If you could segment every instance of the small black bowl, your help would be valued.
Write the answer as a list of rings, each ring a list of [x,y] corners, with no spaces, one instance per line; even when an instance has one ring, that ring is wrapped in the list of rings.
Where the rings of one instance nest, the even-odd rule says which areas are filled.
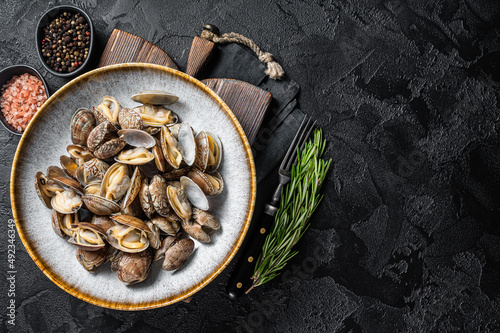
[[[38,22],[36,32],[36,45],[39,58],[45,68],[52,74],[59,77],[69,78],[74,77],[86,71],[91,59],[95,37],[94,34],[93,24],[90,16],[81,9],[77,7],[69,5],[62,5],[54,7],[43,14]],[[83,63],[77,70],[68,73],[58,72],[51,68],[46,62],[42,54],[43,29],[46,26],[56,18],[62,14],[63,12],[80,13],[86,20],[89,25],[90,31],[90,44],[87,57]]]
[[[48,98],[50,94],[47,84],[44,79],[40,74],[40,73],[33,68],[29,66],[23,65],[15,65],[13,66],[7,67],[0,71],[0,90],[13,76],[22,74],[27,73],[37,77],[41,80],[43,84]],[[0,120],[4,127],[10,132],[17,135],[21,135],[24,133],[17,130],[12,126],[8,123],[4,116],[3,111],[2,113],[0,109]]]

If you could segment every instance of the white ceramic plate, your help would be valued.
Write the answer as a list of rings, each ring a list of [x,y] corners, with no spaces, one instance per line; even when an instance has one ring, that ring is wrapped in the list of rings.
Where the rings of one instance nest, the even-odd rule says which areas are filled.
[[[236,253],[244,238],[253,212],[256,187],[254,165],[251,150],[243,130],[233,114],[218,96],[199,81],[181,72],[161,66],[146,64],[120,64],[97,69],[72,80],[53,95],[38,112],[26,130],[19,144],[14,161],[11,177],[11,201],[17,228],[24,245],[39,268],[56,284],[71,294],[85,301],[104,307],[126,310],[138,310],[158,307],[170,304],[191,296],[213,280],[227,265]],[[102,96],[108,95],[117,98],[125,107],[132,107],[138,104],[130,100],[130,96],[137,92],[152,89],[165,90],[179,96],[179,101],[169,107],[180,116],[182,121],[188,121],[196,131],[205,130],[215,133],[220,137],[224,150],[223,159],[219,170],[224,180],[224,190],[222,194],[210,199],[211,210],[220,220],[221,230],[214,235],[210,244],[199,244],[188,263],[173,273],[162,271],[160,262],[154,262],[150,276],[142,283],[128,287],[121,283],[107,265],[100,268],[94,275],[87,272],[76,260],[74,247],[54,233],[51,225],[50,212],[37,197],[34,187],[35,173],[39,171],[45,172],[49,165],[59,165],[59,155],[67,154],[66,146],[71,144],[69,128],[72,115],[79,108],[99,104]]]

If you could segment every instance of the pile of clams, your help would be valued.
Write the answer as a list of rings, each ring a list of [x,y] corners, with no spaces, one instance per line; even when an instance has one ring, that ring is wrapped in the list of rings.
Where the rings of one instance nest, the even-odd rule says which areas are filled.
[[[224,184],[221,176],[217,171],[222,158],[222,145],[217,135],[203,131],[196,133],[188,122],[179,122],[179,116],[164,106],[177,102],[178,97],[163,91],[144,91],[131,96],[131,100],[143,104],[132,109],[124,107],[113,97],[105,96],[97,107],[78,109],[72,118],[70,129],[72,143],[67,148],[68,155],[60,156],[60,166],[49,166],[45,174],[39,171],[36,175],[35,188],[44,205],[52,210],[52,225],[55,233],[76,247],[76,258],[86,270],[93,273],[107,261],[111,261],[111,268],[122,282],[128,285],[143,281],[148,277],[153,261],[162,261],[163,270],[172,271],[183,265],[194,250],[195,240],[204,243],[210,243],[212,232],[220,228],[219,220],[209,211],[208,196],[215,196],[222,192]]]

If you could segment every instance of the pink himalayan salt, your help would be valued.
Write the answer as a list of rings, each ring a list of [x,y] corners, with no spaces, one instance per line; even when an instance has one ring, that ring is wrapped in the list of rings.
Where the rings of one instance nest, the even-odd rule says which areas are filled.
[[[19,76],[13,76],[2,88],[2,94],[0,98],[0,108],[7,122],[13,126],[16,130],[21,132],[25,130],[29,122],[41,106],[47,100],[47,95],[43,83],[38,77],[25,73]]]

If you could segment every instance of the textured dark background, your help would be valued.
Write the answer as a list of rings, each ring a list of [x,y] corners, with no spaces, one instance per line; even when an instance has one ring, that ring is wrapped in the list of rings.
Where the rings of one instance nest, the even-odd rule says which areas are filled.
[[[282,63],[288,75],[302,86],[299,101],[302,111],[317,118],[329,143],[326,154],[335,161],[324,187],[325,198],[299,247],[300,253],[287,267],[286,274],[236,301],[229,300],[224,291],[231,266],[189,303],[181,303],[155,310],[133,313],[108,310],[87,304],[62,291],[42,274],[17,240],[16,327],[5,324],[6,291],[1,290],[0,331],[41,332],[160,332],[164,330],[214,332],[237,331],[320,332],[500,332],[500,159],[499,155],[500,7],[498,0],[400,1],[241,1],[144,1],[122,0],[111,2],[92,0],[73,2],[91,14],[102,47],[114,27],[137,34],[161,46],[183,67],[192,38],[207,21],[226,31],[235,31],[252,38]],[[60,2],[2,1],[0,15],[0,67],[24,62],[42,70],[53,92],[65,82],[45,73],[35,53],[34,26],[42,12]],[[9,200],[9,173],[18,138],[0,129],[0,214],[4,226],[11,215]],[[5,268],[7,231],[0,233],[0,267]]]

